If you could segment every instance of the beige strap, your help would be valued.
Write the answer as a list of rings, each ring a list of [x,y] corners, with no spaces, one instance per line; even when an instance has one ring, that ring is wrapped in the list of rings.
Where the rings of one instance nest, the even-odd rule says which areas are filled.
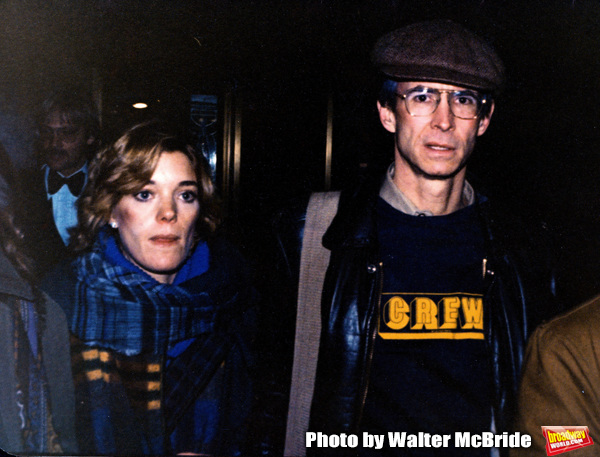
[[[336,214],[340,193],[336,192],[312,193],[308,206],[301,252],[294,355],[284,454],[287,457],[304,457],[306,453],[305,435],[308,428],[311,404],[313,395],[321,328],[321,295],[326,271],[328,266],[330,253],[322,244],[322,237]]]

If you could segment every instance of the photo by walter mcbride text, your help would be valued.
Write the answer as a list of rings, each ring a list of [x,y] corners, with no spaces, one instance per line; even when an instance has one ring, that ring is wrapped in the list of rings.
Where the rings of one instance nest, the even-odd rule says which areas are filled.
[[[358,447],[378,449],[389,448],[447,448],[451,447],[460,448],[529,448],[531,444],[531,436],[518,432],[510,434],[506,433],[496,435],[490,432],[479,434],[473,434],[469,432],[457,432],[453,435],[447,434],[442,435],[420,432],[416,434],[408,434],[404,432],[389,432],[383,435],[374,435],[364,432],[361,437],[353,434],[327,435],[317,432],[306,432],[306,447],[354,448]]]

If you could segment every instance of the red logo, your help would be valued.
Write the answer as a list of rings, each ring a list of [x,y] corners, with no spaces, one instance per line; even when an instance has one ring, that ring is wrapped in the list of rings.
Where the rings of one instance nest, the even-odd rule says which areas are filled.
[[[546,451],[548,456],[552,456],[584,447],[589,446],[594,444],[591,437],[587,426],[542,426],[542,431],[546,441]]]

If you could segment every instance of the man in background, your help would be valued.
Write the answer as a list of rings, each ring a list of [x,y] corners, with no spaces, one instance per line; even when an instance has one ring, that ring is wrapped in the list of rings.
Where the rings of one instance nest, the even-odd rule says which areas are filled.
[[[43,102],[37,121],[37,144],[36,151],[38,166],[32,170],[26,170],[21,181],[22,190],[24,194],[23,205],[19,210],[20,224],[23,228],[28,253],[35,261],[38,274],[42,274],[64,257],[70,255],[69,246],[70,230],[77,225],[77,210],[76,203],[87,181],[87,164],[93,153],[97,150],[99,141],[99,123],[97,110],[91,101],[74,92],[63,91],[53,94]]]

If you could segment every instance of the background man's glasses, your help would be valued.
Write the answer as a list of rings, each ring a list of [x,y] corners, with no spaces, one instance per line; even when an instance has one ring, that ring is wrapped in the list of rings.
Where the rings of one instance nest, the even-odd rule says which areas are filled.
[[[481,112],[483,106],[487,101],[487,99],[472,91],[468,90],[460,90],[460,91],[436,89],[421,87],[417,87],[402,94],[395,93],[396,96],[403,99],[408,113],[412,116],[427,116],[433,114],[439,105],[443,93],[447,94],[449,106],[452,113],[455,117],[463,119],[476,119]]]
[[[79,137],[81,131],[81,127],[74,126],[54,128],[44,126],[39,129],[39,136],[42,141],[52,141],[56,137],[60,141],[68,143],[72,143],[76,142]]]

